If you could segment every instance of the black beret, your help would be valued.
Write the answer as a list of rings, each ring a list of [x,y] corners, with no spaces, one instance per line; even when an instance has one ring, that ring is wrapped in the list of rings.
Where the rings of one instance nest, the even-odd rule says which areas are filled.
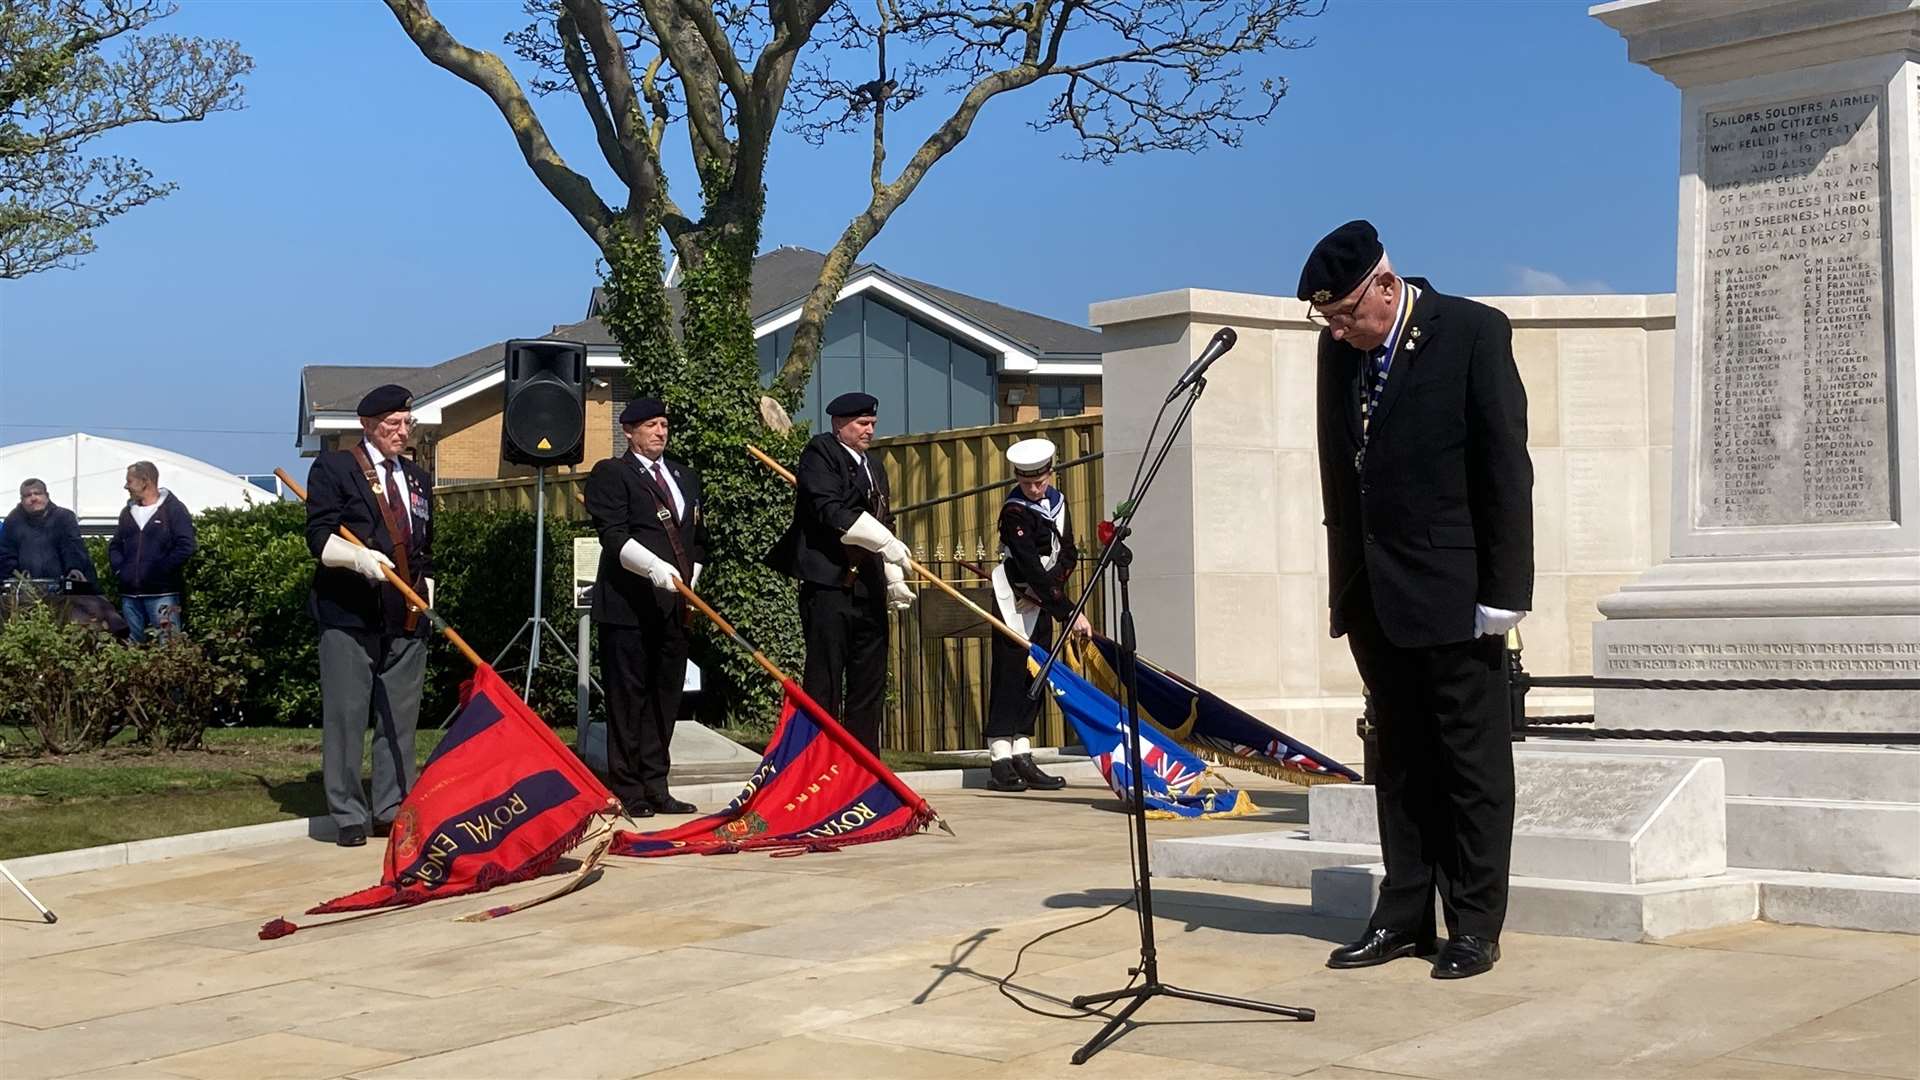
[[[1359,286],[1381,259],[1384,249],[1373,226],[1365,220],[1354,220],[1341,225],[1318,242],[1308,257],[1300,275],[1297,298],[1315,304],[1326,304],[1345,296]]]
[[[643,423],[654,418],[668,416],[667,409],[661,401],[651,398],[639,398],[628,403],[619,415],[619,423],[624,426],[629,426]]]
[[[862,392],[855,391],[842,394],[830,401],[825,409],[830,417],[853,417],[877,415],[878,400],[872,395]]]
[[[360,402],[357,408],[357,415],[361,417],[377,417],[396,411],[410,409],[412,393],[404,387],[394,384],[388,384],[376,388],[367,393]]]

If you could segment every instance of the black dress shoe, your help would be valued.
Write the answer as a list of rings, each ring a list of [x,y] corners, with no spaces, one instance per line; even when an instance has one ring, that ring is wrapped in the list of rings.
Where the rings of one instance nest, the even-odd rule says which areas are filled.
[[[1433,939],[1425,939],[1413,932],[1384,929],[1371,929],[1361,939],[1333,950],[1327,961],[1328,968],[1343,969],[1367,967],[1385,963],[1401,957],[1432,955],[1436,947]]]
[[[650,802],[656,812],[663,814],[691,814],[697,812],[697,807],[693,804],[676,799],[669,795],[650,796]]]
[[[1028,784],[1017,772],[1010,758],[992,760],[990,767],[990,777],[986,786],[990,790],[1002,792],[1020,792],[1028,790]]]
[[[392,828],[392,821],[374,821],[371,831],[371,836],[378,838],[386,838],[390,836]]]
[[[1012,760],[1014,770],[1031,790],[1059,790],[1067,786],[1067,779],[1048,774],[1041,770],[1034,761],[1031,753],[1013,755]]]
[[[367,842],[367,832],[365,828],[357,825],[341,827],[338,831],[335,844],[342,847],[355,847],[364,846]]]
[[[1435,979],[1456,979],[1470,977],[1489,971],[1501,955],[1497,941],[1470,935],[1459,935],[1450,939],[1436,961],[1431,974]]]
[[[622,806],[624,814],[631,818],[648,818],[654,816],[656,811],[648,802],[640,800],[629,800],[623,802]]]

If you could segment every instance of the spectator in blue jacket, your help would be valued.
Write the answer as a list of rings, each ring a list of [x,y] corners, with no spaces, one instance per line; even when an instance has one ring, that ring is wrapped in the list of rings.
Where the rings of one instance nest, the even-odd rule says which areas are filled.
[[[93,587],[95,580],[93,564],[81,539],[77,518],[72,511],[53,505],[44,481],[31,477],[20,484],[20,503],[6,516],[4,528],[0,528],[0,581],[8,580],[17,572],[41,580],[67,579]]]
[[[158,467],[146,460],[129,466],[125,486],[130,502],[121,512],[115,534],[108,547],[109,561],[120,582],[122,611],[134,641],[170,635],[181,631],[185,565],[196,549],[196,534],[189,512],[177,498],[158,484]]]

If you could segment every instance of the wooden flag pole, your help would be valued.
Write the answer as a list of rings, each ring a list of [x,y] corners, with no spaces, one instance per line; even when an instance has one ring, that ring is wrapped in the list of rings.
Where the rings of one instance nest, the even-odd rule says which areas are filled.
[[[383,566],[382,570],[387,580],[397,588],[408,602],[418,610],[428,615],[430,621],[462,654],[475,668],[488,666],[458,633],[437,616],[428,603],[390,566]],[[304,503],[308,500],[305,490],[281,468],[275,468],[275,476]],[[356,547],[368,547],[349,529],[343,525],[338,528],[338,534]]]
[[[943,579],[936,575],[917,561],[910,558],[909,565],[917,574],[983,619],[996,630],[1024,648],[1030,648],[1029,640],[997,617],[979,606]],[[798,485],[792,472],[754,445],[748,444],[746,449],[763,464],[773,470],[791,485]]]

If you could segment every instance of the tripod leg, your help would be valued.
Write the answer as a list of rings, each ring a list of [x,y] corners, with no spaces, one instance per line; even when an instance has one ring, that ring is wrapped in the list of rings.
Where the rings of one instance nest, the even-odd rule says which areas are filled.
[[[1303,1021],[1315,1020],[1315,1011],[1309,1008],[1277,1005],[1245,999],[1194,991],[1163,984],[1160,991],[1170,997],[1223,1006],[1284,1016]]]
[[[1153,990],[1147,987],[1135,988],[1139,993],[1090,1040],[1072,1055],[1071,1062],[1076,1065],[1084,1064],[1088,1060],[1104,1046],[1148,999]]]
[[[1084,1008],[1088,1006],[1133,997],[1142,997],[1151,993],[1150,987],[1146,985],[1128,987],[1118,990],[1074,997],[1070,1003],[1073,1008]]]
[[[527,631],[534,621],[530,618],[520,626],[509,642],[495,655],[489,666],[498,669],[500,662],[511,651],[514,646]],[[460,707],[457,703],[454,707],[438,725],[438,729],[444,730],[447,725],[459,713]]]
[[[57,922],[57,916],[37,900],[29,890],[0,862],[0,875],[4,875],[13,886],[17,890],[39,911],[45,922],[51,924]]]

